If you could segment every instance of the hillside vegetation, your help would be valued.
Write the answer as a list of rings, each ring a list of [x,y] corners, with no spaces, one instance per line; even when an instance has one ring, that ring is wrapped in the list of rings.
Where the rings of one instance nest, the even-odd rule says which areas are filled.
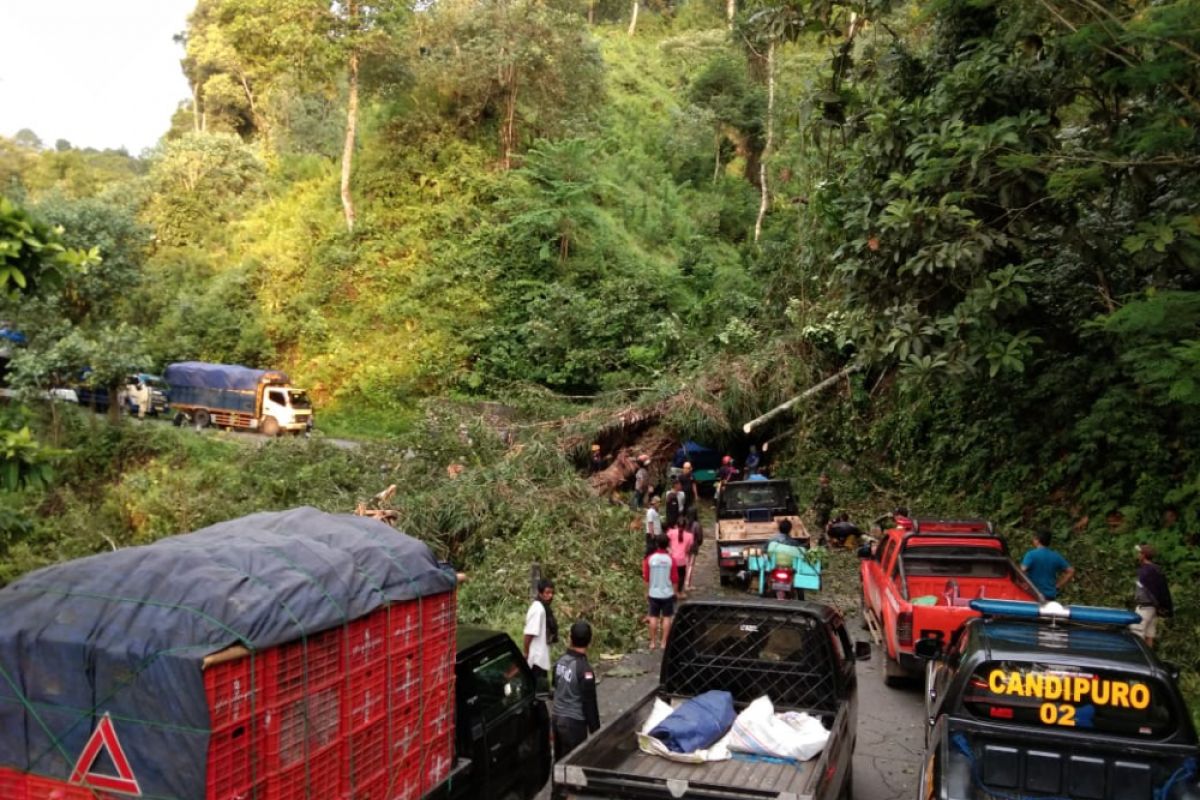
[[[23,433],[29,411],[7,410],[6,573],[53,558],[126,544],[248,510],[307,502],[342,508],[400,476],[405,523],[465,563],[505,577],[473,592],[468,607],[518,614],[529,560],[541,552],[566,576],[582,563],[623,575],[612,597],[593,586],[576,611],[632,620],[638,588],[628,569],[627,517],[592,498],[572,472],[572,449],[621,410],[681,398],[659,432],[742,448],[741,423],[847,366],[857,372],[754,433],[798,485],[829,468],[840,498],[864,512],[895,501],[935,513],[985,515],[1013,533],[1016,550],[1034,526],[1050,525],[1081,573],[1070,599],[1129,604],[1135,541],[1157,545],[1181,609],[1162,641],[1165,653],[1191,664],[1200,653],[1195,531],[1200,530],[1200,159],[1200,7],[1195,0],[947,0],[918,4],[805,0],[640,5],[635,29],[626,3],[450,0],[427,5],[199,0],[186,32],[183,68],[194,90],[157,149],[139,157],[41,145],[28,134],[0,144],[0,286],[8,292],[0,318],[27,335],[9,378],[31,392],[92,369],[90,381],[111,382],[125,369],[190,358],[282,367],[314,392],[325,431],[384,440],[381,449],[341,455],[316,444],[272,443],[248,459],[263,475],[231,471],[229,448],[172,432],[97,432],[53,416]],[[480,432],[454,457],[477,462],[465,479],[445,476],[447,457],[402,459],[457,429],[429,422],[433,408],[497,398],[523,410],[510,447]],[[595,395],[589,414],[567,424],[579,411],[554,395]],[[647,432],[640,427],[605,443],[628,446]],[[553,431],[579,425],[569,443]]]

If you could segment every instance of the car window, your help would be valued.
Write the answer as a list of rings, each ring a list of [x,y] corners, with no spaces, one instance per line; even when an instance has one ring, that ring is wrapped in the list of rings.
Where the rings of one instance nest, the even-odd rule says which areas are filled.
[[[1094,670],[1049,663],[1006,661],[985,662],[970,676],[962,702],[965,711],[976,717],[993,721],[1009,721],[1015,725],[1093,730],[1102,733],[1133,737],[1160,738],[1174,731],[1173,694],[1157,680],[1116,670]]]
[[[987,578],[1007,578],[1010,574],[1010,567],[1007,561],[997,557],[995,550],[980,553],[977,558],[970,560],[961,557],[949,558],[939,557],[943,554],[932,552],[922,552],[918,555],[907,551],[903,557],[905,572],[908,577],[949,576]]]
[[[287,406],[287,401],[283,392],[276,390],[272,390],[267,394],[270,401],[281,406]]]
[[[532,694],[534,689],[530,676],[523,667],[516,653],[508,649],[497,652],[491,652],[479,658],[472,670],[471,677],[476,700],[475,707],[485,721],[497,718]]]

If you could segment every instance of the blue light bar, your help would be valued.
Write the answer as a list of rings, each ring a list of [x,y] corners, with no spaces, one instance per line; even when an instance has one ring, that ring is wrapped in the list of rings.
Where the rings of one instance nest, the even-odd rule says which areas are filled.
[[[990,599],[972,599],[969,604],[972,609],[986,615],[1033,619],[1061,619],[1084,623],[1125,626],[1139,622],[1140,618],[1136,613],[1127,610],[1088,606],[1064,606],[1053,601],[1040,605],[1033,602]]]

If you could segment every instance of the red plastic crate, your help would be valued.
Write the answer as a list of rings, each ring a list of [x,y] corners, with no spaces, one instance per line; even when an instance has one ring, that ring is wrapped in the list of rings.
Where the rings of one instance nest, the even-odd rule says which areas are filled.
[[[342,627],[311,635],[305,640],[299,640],[274,647],[266,652],[267,661],[265,686],[266,692],[265,705],[270,707],[323,688],[344,677],[343,651],[345,631]]]
[[[445,633],[453,633],[455,626],[456,616],[455,593],[449,592],[419,599],[422,618],[422,631],[425,637]]]
[[[0,769],[0,798],[16,800],[27,800],[27,778],[26,774],[14,770]]]
[[[389,780],[390,792],[387,800],[419,800],[422,795],[422,779],[419,761],[414,761],[395,768],[391,771]]]
[[[418,602],[414,600],[389,606],[384,609],[387,620],[387,628],[389,644],[389,650],[393,653],[409,649],[419,643],[421,617]]]
[[[411,764],[411,760],[418,759],[422,738],[421,711],[419,703],[414,702],[409,705],[393,709],[388,718],[390,750],[390,766],[395,771]]]
[[[452,680],[441,685],[425,690],[424,696],[425,700],[421,709],[421,723],[422,735],[426,740],[452,733],[454,729],[454,684]]]
[[[251,719],[211,731],[207,759],[207,800],[239,800],[250,796],[255,780],[264,777],[257,762],[259,741]]]
[[[454,635],[453,631],[432,635],[426,634],[422,649],[422,672],[426,683],[431,682],[438,684],[453,677],[456,657]]]
[[[289,701],[279,707],[266,710],[263,716],[263,733],[260,754],[265,772],[269,774],[284,770],[303,760],[307,754],[338,743],[341,730],[341,708],[340,685],[334,684],[305,697]]]
[[[348,779],[347,784],[349,788],[354,789],[368,781],[370,777],[382,773],[387,773],[389,765],[388,725],[386,719],[380,719],[378,722],[350,735],[346,743],[345,769]]]
[[[391,697],[391,709],[395,709],[407,706],[418,701],[422,691],[422,662],[420,651],[413,645],[405,650],[394,653],[389,657],[388,668],[388,684]]]
[[[340,744],[335,744],[311,755],[307,760],[272,775],[266,780],[261,796],[263,800],[335,800],[343,796],[342,751]]]
[[[382,662],[388,650],[388,618],[386,609],[382,608],[364,617],[352,621],[348,627],[346,643],[349,670],[359,669],[369,664]]]
[[[386,659],[351,672],[347,680],[345,698],[343,709],[347,730],[355,730],[381,719],[387,715],[389,703],[388,690],[388,668]]]
[[[235,722],[247,719],[256,711],[262,710],[264,703],[263,685],[266,656],[259,654],[221,663],[204,670],[205,687],[212,728],[221,728]]]
[[[26,782],[26,800],[110,800],[113,795],[77,785],[73,785],[61,780],[28,774]]]
[[[422,793],[427,793],[447,779],[451,770],[453,754],[452,735],[446,735],[427,741],[422,751]]]
[[[350,788],[347,797],[351,800],[392,800],[397,796],[394,789],[392,778],[386,770],[363,781],[355,782]]]

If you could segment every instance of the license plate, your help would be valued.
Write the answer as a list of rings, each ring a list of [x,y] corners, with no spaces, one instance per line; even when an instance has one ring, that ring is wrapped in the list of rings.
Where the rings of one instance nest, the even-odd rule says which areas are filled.
[[[791,583],[774,581],[771,584],[771,589],[774,591],[790,591],[793,587]]]

